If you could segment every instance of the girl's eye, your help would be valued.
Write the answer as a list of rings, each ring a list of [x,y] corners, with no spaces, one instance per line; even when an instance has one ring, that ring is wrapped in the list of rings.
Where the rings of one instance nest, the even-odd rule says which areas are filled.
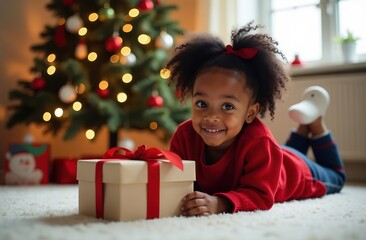
[[[234,108],[235,107],[231,104],[224,104],[222,107],[223,110],[233,110]]]
[[[196,104],[197,107],[200,108],[204,108],[208,105],[204,102],[202,101],[197,101]]]

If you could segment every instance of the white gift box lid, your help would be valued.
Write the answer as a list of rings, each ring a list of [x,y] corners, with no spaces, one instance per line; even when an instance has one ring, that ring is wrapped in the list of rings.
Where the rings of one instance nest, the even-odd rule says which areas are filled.
[[[103,164],[103,183],[118,183],[122,184],[143,183],[147,183],[147,162],[142,160],[131,160],[109,159]],[[168,160],[160,159],[160,182],[195,181],[195,161],[183,160],[184,170],[182,171],[173,165]],[[79,160],[77,166],[77,179],[80,181],[88,181],[95,182],[95,172],[96,164],[100,159],[96,160]]]

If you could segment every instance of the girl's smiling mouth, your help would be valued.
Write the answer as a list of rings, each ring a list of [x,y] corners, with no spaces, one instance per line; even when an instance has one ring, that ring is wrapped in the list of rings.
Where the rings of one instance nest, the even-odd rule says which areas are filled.
[[[220,133],[224,131],[225,131],[225,129],[221,129],[209,128],[202,127],[203,130],[208,133],[213,134]]]

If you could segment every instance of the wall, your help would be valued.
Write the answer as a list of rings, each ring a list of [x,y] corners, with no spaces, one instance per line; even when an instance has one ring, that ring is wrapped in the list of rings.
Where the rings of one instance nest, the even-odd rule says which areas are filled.
[[[34,52],[30,51],[30,46],[37,43],[41,42],[39,35],[43,30],[46,24],[54,24],[56,20],[51,13],[46,10],[45,5],[50,1],[46,0],[29,1],[25,0],[14,0],[12,1],[0,1],[0,14],[1,18],[0,25],[1,32],[0,33],[0,172],[3,167],[3,160],[8,143],[22,142],[25,134],[31,134],[37,142],[46,142],[51,144],[51,158],[68,156],[77,157],[84,155],[99,155],[105,151],[108,147],[108,133],[107,129],[102,129],[101,132],[93,142],[89,142],[82,134],[78,135],[75,139],[66,142],[62,140],[62,132],[56,136],[49,134],[43,134],[44,129],[38,127],[34,125],[24,126],[17,126],[11,129],[5,129],[6,121],[9,114],[7,107],[10,103],[8,99],[8,94],[9,90],[16,88],[16,84],[19,79],[31,79],[34,77],[29,70],[33,64]],[[192,0],[178,1],[180,0],[166,0],[165,3],[170,3],[178,5],[179,10],[172,13],[172,18],[180,22],[181,26],[188,32],[194,32],[196,25],[195,17],[196,15],[195,6],[196,2]],[[146,144],[150,147],[161,147],[166,148],[167,144],[160,141],[157,137],[150,133],[142,131],[131,131],[127,133],[119,132],[120,136],[128,134],[129,138],[133,139],[136,145]]]

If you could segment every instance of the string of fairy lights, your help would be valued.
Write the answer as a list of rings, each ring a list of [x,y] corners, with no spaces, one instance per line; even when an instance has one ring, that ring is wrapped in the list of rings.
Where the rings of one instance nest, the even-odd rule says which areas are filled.
[[[87,45],[83,39],[88,33],[88,29],[84,26],[83,21],[77,13],[67,19],[61,18],[58,23],[65,26],[68,31],[72,33],[78,34],[80,38],[75,49],[75,58],[92,62],[98,58],[97,52],[89,51]],[[106,50],[114,53],[109,60],[112,63],[118,63],[132,65],[136,62],[136,57],[129,46],[122,46],[123,40],[116,31],[110,38],[106,40]],[[60,88],[59,93],[59,97],[62,102],[71,104],[73,112],[82,110],[83,106],[81,102],[77,100],[77,94],[83,94],[86,90],[86,86],[82,83],[75,87],[69,82]],[[107,17],[114,17],[114,11],[107,3],[99,13],[94,12],[89,14],[88,21],[93,22],[98,21],[103,21]],[[56,107],[53,112],[47,111],[43,113],[43,121],[48,122],[54,117],[59,118],[68,116],[67,111],[60,107]],[[163,30],[156,42],[157,47],[169,48],[173,46],[173,38]],[[57,57],[55,53],[51,53],[47,57],[48,66],[46,72],[50,76],[56,73],[57,69]],[[108,94],[109,83],[105,78],[99,82],[97,91],[101,94]],[[138,42],[143,45],[149,44],[153,39],[148,34],[142,33],[136,38]],[[42,89],[45,85],[39,75],[32,82],[33,89],[38,90]],[[133,75],[130,73],[123,73],[120,80],[125,84],[130,84],[133,80]],[[125,103],[128,99],[128,95],[124,92],[120,92],[115,96],[118,103]],[[132,8],[126,17],[129,20],[139,16],[140,12],[138,8]],[[123,32],[128,33],[132,31],[134,26],[128,21],[121,28]],[[160,77],[167,80],[170,76],[170,71],[164,67],[160,72]],[[85,134],[87,139],[92,140],[95,136],[95,131],[92,129],[86,129]],[[158,128],[157,122],[151,122],[149,127],[153,130]]]

